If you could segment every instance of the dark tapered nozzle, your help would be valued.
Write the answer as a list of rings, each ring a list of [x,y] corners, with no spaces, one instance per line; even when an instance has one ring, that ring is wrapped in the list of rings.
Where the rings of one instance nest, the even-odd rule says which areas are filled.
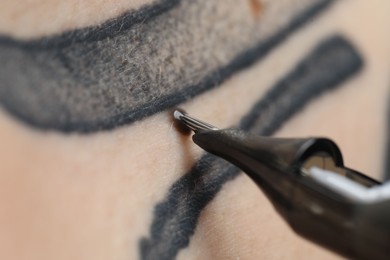
[[[325,153],[332,157],[336,165],[343,165],[342,155],[336,144],[330,140],[325,138],[278,138],[266,137],[249,134],[238,129],[224,129],[215,131],[205,131],[197,133],[193,136],[194,142],[204,149],[228,160],[240,161],[239,164],[246,164],[246,161],[250,161],[254,160],[265,167],[275,170],[289,172],[299,168],[304,161],[318,152]]]
[[[310,157],[319,152],[328,154],[333,160],[335,165],[342,166],[342,156],[336,144],[329,140],[321,138],[291,139],[265,137],[249,134],[237,129],[229,129],[219,130],[214,126],[191,117],[182,112],[176,110],[173,117],[194,131],[193,141],[202,148],[230,162],[238,167],[251,177],[267,195],[281,214],[290,206],[291,194],[297,179],[301,173],[302,164]]]
[[[331,141],[327,139],[317,138],[296,139],[261,137],[263,136],[252,135],[237,129],[225,129],[223,130],[197,132],[193,137],[193,141],[207,151],[225,159],[238,167],[246,173],[265,193],[274,205],[282,215],[288,215],[285,211],[292,207],[291,202],[291,195],[295,186],[297,179],[301,173],[302,164],[310,157],[319,151],[328,154],[334,161],[336,165],[342,165],[342,159],[341,154],[337,146]]]

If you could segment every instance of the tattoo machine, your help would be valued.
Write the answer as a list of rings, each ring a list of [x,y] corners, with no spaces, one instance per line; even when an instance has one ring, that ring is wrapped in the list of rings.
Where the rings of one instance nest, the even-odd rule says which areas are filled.
[[[382,184],[375,180],[363,174],[344,166],[341,152],[337,145],[331,140],[324,138],[314,138],[292,139],[265,137],[252,135],[237,129],[219,129],[209,124],[191,117],[177,109],[174,113],[174,118],[195,132],[192,138],[195,143],[203,149],[228,161],[243,170],[262,190],[271,202],[277,211],[296,233],[330,250],[352,259],[390,259],[390,182]]]

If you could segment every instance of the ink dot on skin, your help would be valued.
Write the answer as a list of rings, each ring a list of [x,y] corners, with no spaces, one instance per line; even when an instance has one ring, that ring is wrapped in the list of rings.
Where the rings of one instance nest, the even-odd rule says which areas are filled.
[[[189,128],[185,125],[179,120],[174,117],[174,111],[178,111],[182,113],[182,114],[186,114],[186,113],[183,109],[177,108],[176,108],[170,111],[170,113],[173,121],[173,125],[176,129],[178,131],[182,134],[185,135],[190,135],[192,131],[191,130],[190,128]]]
[[[253,17],[257,19],[258,18],[259,18],[263,11],[264,7],[261,1],[262,0],[249,0],[250,9],[251,9]]]

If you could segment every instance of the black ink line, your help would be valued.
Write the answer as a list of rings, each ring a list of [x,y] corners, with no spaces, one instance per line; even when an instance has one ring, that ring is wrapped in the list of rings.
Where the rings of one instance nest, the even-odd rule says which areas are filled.
[[[7,46],[23,48],[29,50],[46,50],[54,48],[65,48],[78,43],[86,44],[92,42],[101,41],[108,38],[112,38],[120,34],[134,26],[141,23],[146,23],[152,19],[176,7],[182,0],[158,0],[153,3],[145,5],[135,11],[130,11],[114,19],[111,19],[98,26],[90,26],[86,28],[78,29],[66,32],[62,34],[29,41],[24,41],[16,40],[12,38],[0,35],[0,46]]]
[[[338,87],[361,69],[363,62],[360,56],[353,46],[345,39],[340,36],[335,36],[324,41],[311,53],[298,64],[295,69],[280,81],[256,104],[252,108],[240,122],[237,127],[263,135],[271,135],[299,111],[326,91],[330,91]],[[140,254],[142,260],[159,259],[165,260],[175,258],[179,251],[188,245],[191,237],[194,233],[200,213],[217,194],[226,182],[235,178],[240,172],[237,168],[224,161],[210,154],[206,154],[197,163],[192,170],[173,184],[165,200],[155,207],[153,222],[150,231],[150,237],[142,239],[140,243]]]
[[[335,0],[314,0],[296,14],[285,13],[292,16],[286,24],[269,36],[263,34],[259,26],[253,26],[253,34],[249,33],[243,45],[231,44],[240,48],[229,52],[230,43],[240,39],[234,36],[231,41],[223,40],[221,44],[200,51],[185,59],[187,63],[180,65],[183,58],[180,53],[175,53],[174,45],[178,48],[184,44],[173,44],[169,41],[182,34],[175,31],[180,22],[185,22],[191,18],[196,20],[202,7],[226,3],[217,0],[197,1],[190,0],[172,1],[161,1],[156,10],[153,5],[138,13],[127,15],[126,30],[116,34],[107,29],[108,25],[119,30],[117,20],[97,28],[77,31],[74,37],[72,33],[31,43],[9,44],[5,38],[0,38],[0,58],[2,65],[0,72],[0,104],[9,112],[30,125],[43,129],[50,129],[66,132],[78,132],[85,133],[110,129],[134,122],[177,105],[218,86],[233,75],[257,62],[286,39],[294,32],[328,7]],[[224,63],[211,65],[215,60],[207,55],[218,50],[225,50],[232,57]],[[278,24],[276,16],[268,21],[271,25]],[[185,16],[190,9],[192,16]],[[142,16],[146,22],[139,23]],[[259,39],[254,41],[256,34]],[[202,43],[207,45],[207,40]]]

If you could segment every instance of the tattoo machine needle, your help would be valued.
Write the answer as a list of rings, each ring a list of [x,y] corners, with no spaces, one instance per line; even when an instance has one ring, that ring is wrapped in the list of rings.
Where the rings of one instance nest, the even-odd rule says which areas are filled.
[[[228,161],[243,170],[262,190],[271,202],[277,211],[298,234],[326,248],[349,258],[358,259],[388,259],[390,255],[390,182],[382,184],[375,180],[363,174],[344,166],[341,151],[333,141],[325,138],[278,138],[266,137],[249,134],[238,129],[220,129],[189,116],[182,111],[176,110],[173,117],[196,133],[191,137],[195,143],[203,149]]]

